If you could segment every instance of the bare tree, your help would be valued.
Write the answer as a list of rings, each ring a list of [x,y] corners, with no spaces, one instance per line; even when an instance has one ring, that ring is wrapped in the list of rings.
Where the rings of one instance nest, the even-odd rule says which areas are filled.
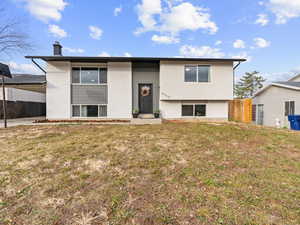
[[[4,8],[1,8],[0,11],[0,54],[5,54],[9,55],[22,52],[22,51],[31,49],[32,47],[31,43],[29,42],[29,38],[27,34],[23,32],[21,28],[23,24],[23,23],[20,19],[10,18],[9,18],[7,14],[8,14]]]

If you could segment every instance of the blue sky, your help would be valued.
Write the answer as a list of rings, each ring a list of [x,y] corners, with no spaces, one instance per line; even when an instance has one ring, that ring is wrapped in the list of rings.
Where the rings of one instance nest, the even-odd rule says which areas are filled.
[[[64,55],[76,55],[95,56],[100,55],[123,56],[174,56],[197,57],[246,57],[249,61],[240,66],[236,75],[241,76],[244,72],[256,70],[261,72],[269,81],[274,80],[285,79],[300,71],[300,46],[299,42],[300,28],[300,0],[168,0],[15,0],[2,0],[9,14],[25,22],[22,29],[30,35],[31,41],[35,46],[34,50],[24,53],[28,55],[52,55],[52,43],[57,39],[64,47]],[[1,55],[1,61],[9,63],[14,72],[37,72],[30,62],[20,55]]]

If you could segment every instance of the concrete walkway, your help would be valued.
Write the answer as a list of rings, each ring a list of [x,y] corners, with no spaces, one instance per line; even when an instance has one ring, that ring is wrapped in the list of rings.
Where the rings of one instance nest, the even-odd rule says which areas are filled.
[[[46,118],[44,117],[32,117],[28,118],[24,118],[12,119],[8,119],[7,122],[8,127],[11,127],[23,125],[35,125],[32,123],[36,120],[43,120]],[[0,127],[2,128],[4,127],[4,123],[2,119],[0,121]]]

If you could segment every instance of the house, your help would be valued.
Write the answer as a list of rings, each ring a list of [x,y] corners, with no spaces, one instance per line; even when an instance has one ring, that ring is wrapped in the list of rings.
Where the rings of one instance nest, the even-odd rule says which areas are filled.
[[[234,62],[243,62],[245,59],[185,58],[119,57],[92,57],[62,56],[62,47],[57,41],[54,45],[54,56],[25,56],[37,64],[36,59],[44,60],[47,64],[47,86],[46,91],[47,119],[54,120],[98,118],[117,119],[131,119],[133,110],[138,109],[141,114],[151,114],[159,110],[162,118],[168,119],[187,118],[196,118],[216,120],[228,120],[228,101],[233,99]]]
[[[18,74],[12,74],[12,78],[5,78],[5,92],[7,108],[7,117],[11,119],[13,118],[30,117],[41,116],[45,116],[46,112],[46,97],[45,93],[46,87],[46,79],[45,75]],[[2,111],[2,102],[0,105],[0,118],[3,118]],[[3,102],[3,94],[1,89],[0,96],[0,101]]]
[[[288,115],[300,114],[300,75],[299,75],[285,82],[275,82],[258,91],[253,98],[253,120],[256,124],[268,126],[281,127],[290,127],[288,119]]]

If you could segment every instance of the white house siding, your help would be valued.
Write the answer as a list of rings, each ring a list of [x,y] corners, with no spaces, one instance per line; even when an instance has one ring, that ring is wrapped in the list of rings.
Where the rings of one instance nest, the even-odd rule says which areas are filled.
[[[47,67],[47,80],[46,101],[47,115],[47,119],[71,119],[71,67],[70,62],[66,62],[48,62]]]
[[[128,119],[132,117],[132,69],[131,62],[108,62],[108,72],[107,76],[108,82],[108,104],[107,108],[108,112],[108,118],[113,118]]]
[[[41,93],[29,91],[13,88],[5,88],[6,94],[6,100],[9,101],[17,101],[30,102],[34,102],[45,103],[46,101],[46,97],[44,93]],[[3,94],[1,89],[0,94],[0,100],[4,99],[3,98]]]
[[[163,118],[168,119],[176,119],[183,118],[187,119],[194,118],[202,120],[218,120],[227,121],[228,119],[228,101],[161,101],[160,104],[161,111]],[[181,112],[181,106],[184,104],[205,104],[206,106],[206,116],[204,117],[182,117]]]
[[[180,62],[162,61],[160,65],[160,99],[163,100],[229,100],[233,99],[233,62],[220,62],[216,63],[206,62]],[[211,81],[208,83],[198,83],[184,82],[184,73],[185,65],[194,65],[192,64],[201,65],[211,65]]]
[[[281,127],[289,127],[289,123],[288,119],[285,115],[285,102],[288,101],[295,101],[295,114],[300,114],[300,91],[285,88],[273,86],[272,86],[257,96],[253,99],[253,104],[257,105],[258,104],[263,104],[264,106],[264,120],[263,125],[268,126],[276,126],[276,119],[279,119],[281,122]]]

